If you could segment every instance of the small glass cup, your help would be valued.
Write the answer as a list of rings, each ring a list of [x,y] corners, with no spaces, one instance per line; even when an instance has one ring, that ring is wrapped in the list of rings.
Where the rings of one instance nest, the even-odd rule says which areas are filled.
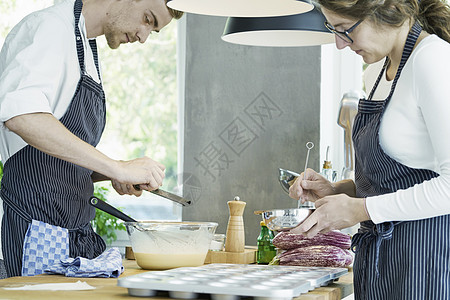
[[[225,234],[214,234],[213,238],[211,241],[210,247],[209,250],[214,251],[223,251],[225,243],[225,238],[226,238]]]

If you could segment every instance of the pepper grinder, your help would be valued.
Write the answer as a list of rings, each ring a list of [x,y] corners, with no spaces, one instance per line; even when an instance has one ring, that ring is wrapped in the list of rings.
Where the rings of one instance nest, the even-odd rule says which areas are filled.
[[[246,203],[240,200],[240,199],[237,195],[233,201],[229,201],[227,202],[229,209],[230,216],[229,217],[226,235],[225,252],[244,252],[245,244],[245,235],[243,218],[243,214]]]

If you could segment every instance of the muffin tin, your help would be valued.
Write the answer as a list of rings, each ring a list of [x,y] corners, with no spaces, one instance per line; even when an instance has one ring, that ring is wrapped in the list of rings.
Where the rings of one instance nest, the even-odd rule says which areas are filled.
[[[307,267],[293,266],[263,265],[231,264],[210,264],[198,267],[185,267],[162,271],[151,271],[118,279],[118,286],[127,288],[130,296],[150,297],[157,295],[159,291],[167,292],[171,298],[188,299],[198,298],[200,294],[209,294],[212,300],[236,300],[240,297],[253,297],[258,300],[289,300],[320,286],[326,285],[348,272],[346,268]]]

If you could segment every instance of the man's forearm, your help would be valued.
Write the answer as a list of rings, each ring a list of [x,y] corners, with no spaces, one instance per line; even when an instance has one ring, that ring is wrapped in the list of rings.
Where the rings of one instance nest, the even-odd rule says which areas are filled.
[[[7,128],[20,136],[28,144],[45,153],[58,158],[78,165],[94,171],[100,174],[105,174],[106,177],[112,177],[116,172],[113,168],[115,165],[114,161],[96,149],[73,134],[58,120],[52,115],[48,113],[34,113],[17,116],[5,122]]]

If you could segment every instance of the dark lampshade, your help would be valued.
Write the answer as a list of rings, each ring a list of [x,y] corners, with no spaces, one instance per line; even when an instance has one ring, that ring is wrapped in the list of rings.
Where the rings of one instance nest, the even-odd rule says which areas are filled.
[[[198,14],[231,17],[229,16],[244,17],[256,17],[281,16],[302,13],[309,11],[314,7],[310,2],[310,0],[169,0],[167,6],[173,9],[185,12]]]
[[[227,42],[246,45],[257,46],[287,47],[320,45],[324,44],[333,43],[335,40],[334,34],[328,31],[324,24],[325,18],[319,10],[315,9],[305,13],[285,16],[273,17],[257,17],[253,18],[241,17],[229,17],[226,23],[222,39]]]

